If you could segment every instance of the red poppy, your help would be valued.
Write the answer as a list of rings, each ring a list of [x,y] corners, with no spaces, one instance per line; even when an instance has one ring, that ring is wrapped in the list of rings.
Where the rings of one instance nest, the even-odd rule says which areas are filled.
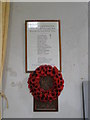
[[[45,78],[46,76],[48,75],[44,73]]]
[[[47,70],[52,70],[52,66],[50,65],[48,65],[47,68]]]
[[[44,71],[47,71],[47,65],[44,65],[43,68]]]
[[[54,69],[57,74],[58,72],[58,68],[57,70],[56,66],[54,66]]]
[[[41,74],[42,75],[44,75],[44,71],[42,69]]]
[[[53,74],[51,70],[50,76],[53,77]]]

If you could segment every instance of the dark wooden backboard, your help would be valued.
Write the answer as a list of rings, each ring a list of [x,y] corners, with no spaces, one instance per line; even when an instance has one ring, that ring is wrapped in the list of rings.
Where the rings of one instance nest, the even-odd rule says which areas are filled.
[[[34,100],[34,112],[41,112],[39,111],[44,112],[57,112],[58,110],[58,97],[57,99],[52,101],[53,102],[46,101],[48,102],[43,102],[37,101],[37,100],[33,98]]]

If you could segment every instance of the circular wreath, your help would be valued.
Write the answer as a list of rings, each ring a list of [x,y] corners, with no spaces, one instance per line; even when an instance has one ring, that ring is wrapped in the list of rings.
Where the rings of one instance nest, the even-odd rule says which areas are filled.
[[[28,82],[28,87],[30,91],[34,97],[36,99],[41,101],[42,102],[47,102],[47,101],[51,102],[51,101],[56,99],[60,94],[63,89],[64,85],[64,80],[63,80],[61,72],[59,72],[57,68],[55,66],[53,67],[50,65],[42,65],[39,67],[33,72],[29,75],[28,81],[27,84]],[[41,77],[47,77],[47,76],[51,77],[51,78],[53,81],[53,86],[47,90],[45,90],[45,89],[41,87],[40,83]]]

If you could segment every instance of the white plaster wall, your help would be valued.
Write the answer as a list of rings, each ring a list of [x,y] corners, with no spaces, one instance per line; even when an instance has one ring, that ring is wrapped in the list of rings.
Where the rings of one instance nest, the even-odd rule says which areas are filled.
[[[3,101],[3,115],[1,115],[5,118],[37,118],[43,118],[41,117],[50,118],[79,118],[83,117],[82,90],[82,81],[87,81],[88,79],[88,3],[11,3],[10,16],[9,26],[9,30],[7,44],[6,58],[5,63],[3,77],[3,89],[8,99],[9,105],[9,109],[6,109],[6,104],[4,100]],[[63,91],[60,97],[59,98],[59,112],[33,112],[33,101],[32,97],[29,93],[29,91],[27,85],[28,74],[25,73],[25,42],[25,28],[24,24],[26,19],[60,19],[62,27],[61,31],[62,39],[62,44],[63,74],[65,82],[65,86]]]

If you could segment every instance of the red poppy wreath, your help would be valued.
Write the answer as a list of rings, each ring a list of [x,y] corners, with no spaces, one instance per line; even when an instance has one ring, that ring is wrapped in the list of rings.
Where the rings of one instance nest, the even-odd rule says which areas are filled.
[[[49,101],[50,102],[56,99],[60,94],[63,89],[64,85],[64,82],[61,72],[59,71],[58,70],[55,66],[53,67],[50,65],[41,65],[41,66],[36,69],[36,70],[31,73],[30,74],[28,80],[28,87],[30,91],[36,100],[40,100],[41,102],[45,102]],[[47,84],[46,85],[45,87],[45,83],[47,83],[49,84],[49,89]],[[49,82],[46,81],[50,80],[49,81]]]

